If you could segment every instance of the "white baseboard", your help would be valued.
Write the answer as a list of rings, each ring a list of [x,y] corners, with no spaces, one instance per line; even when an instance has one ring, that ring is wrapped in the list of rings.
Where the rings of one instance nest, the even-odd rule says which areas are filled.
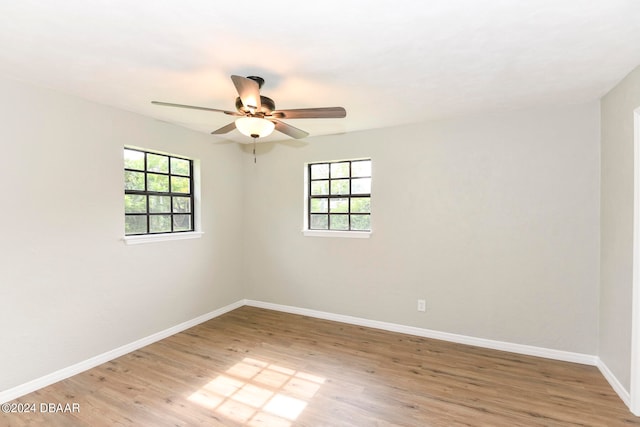
[[[630,398],[630,394],[619,381],[602,360],[598,359],[597,367],[605,378],[627,407],[630,407],[631,400]]]
[[[457,343],[504,351],[582,364],[594,366],[598,366],[598,357],[594,355],[570,352],[526,345],[492,340],[462,335],[391,323],[320,311],[252,300],[245,300],[246,305],[317,318],[379,329],[389,331],[442,340]]]
[[[143,338],[70,366],[4,391],[0,391],[0,404],[11,401],[22,396],[87,370],[168,337],[245,305],[244,299],[233,303],[172,327]]]

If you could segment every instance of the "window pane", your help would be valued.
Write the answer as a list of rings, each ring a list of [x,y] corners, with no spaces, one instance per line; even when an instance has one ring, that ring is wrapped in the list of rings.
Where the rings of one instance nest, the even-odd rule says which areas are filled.
[[[328,211],[328,199],[326,198],[312,198],[311,201],[310,212],[313,213],[327,213]]]
[[[349,219],[347,215],[330,215],[330,229],[333,230],[348,230],[349,228]]]
[[[182,177],[172,176],[171,179],[171,191],[175,193],[190,193],[190,179]]]
[[[192,230],[191,221],[191,216],[189,215],[174,215],[173,217],[174,227],[174,231],[187,231]]]
[[[171,173],[174,174],[188,176],[190,175],[190,163],[188,160],[176,158],[171,158]]]
[[[191,198],[189,197],[173,197],[173,212],[176,213],[190,213],[191,211]]]
[[[144,153],[139,151],[124,149],[124,163],[126,169],[131,169],[144,170]]]
[[[150,233],[167,232],[171,232],[171,215],[153,215],[149,217]]]
[[[190,231],[194,230],[193,203],[192,160],[141,150],[124,148],[125,178],[125,234],[169,233],[175,231]]]
[[[310,229],[328,229],[328,215],[310,215]]]
[[[148,191],[163,192],[169,192],[169,177],[166,175],[151,174],[151,173],[147,175],[147,181]]]
[[[143,191],[145,190],[144,179],[144,173],[140,172],[125,171],[125,190],[138,190]]]
[[[352,194],[371,194],[371,178],[359,178],[357,179],[352,179]]]
[[[125,215],[125,235],[134,234],[140,234],[147,233],[147,215]]]
[[[311,183],[311,195],[328,195],[329,193],[329,181],[315,181]]]
[[[370,197],[355,197],[351,199],[351,213],[370,213]]]
[[[361,231],[367,231],[371,229],[370,222],[370,215],[351,215],[351,229]]]
[[[149,153],[147,155],[147,171],[169,173],[168,165],[169,157],[167,156],[160,155]]]
[[[311,178],[312,180],[319,179],[327,179],[329,176],[329,164],[315,164],[311,165]]]
[[[351,177],[367,177],[371,176],[371,160],[366,160],[364,161],[356,161],[352,162]]]
[[[344,213],[348,212],[349,204],[349,199],[347,198],[341,198],[337,199],[331,199],[330,202],[330,212],[333,213]]]
[[[154,213],[171,213],[171,198],[168,196],[157,196],[149,195],[149,212]]]
[[[147,209],[146,202],[146,196],[142,195],[126,194],[125,197],[125,213],[146,213]]]
[[[331,180],[331,193],[332,195],[336,195],[349,194],[349,179],[341,179],[339,180]]]
[[[343,162],[339,163],[331,163],[331,178],[342,178],[349,177],[349,162]]]
[[[367,159],[309,164],[310,193],[308,198],[309,216],[309,229],[317,229],[370,231],[371,197],[371,179],[372,161]]]

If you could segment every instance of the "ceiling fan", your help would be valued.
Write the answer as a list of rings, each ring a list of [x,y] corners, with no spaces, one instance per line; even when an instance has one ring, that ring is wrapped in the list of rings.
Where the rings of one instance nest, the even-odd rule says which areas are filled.
[[[153,104],[167,106],[218,112],[238,117],[235,121],[212,132],[217,135],[225,134],[237,128],[241,133],[255,139],[265,137],[272,133],[274,129],[296,139],[307,137],[309,133],[288,124],[279,119],[346,118],[346,110],[342,107],[332,107],[293,109],[277,110],[273,100],[260,94],[260,89],[264,83],[264,79],[257,76],[243,77],[232,74],[231,78],[239,95],[235,102],[236,111],[232,111],[203,107],[156,101],[152,101]]]

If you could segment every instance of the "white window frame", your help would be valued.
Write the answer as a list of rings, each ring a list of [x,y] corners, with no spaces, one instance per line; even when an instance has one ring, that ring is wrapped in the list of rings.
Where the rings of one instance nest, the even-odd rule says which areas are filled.
[[[186,158],[192,161],[192,179],[193,189],[194,231],[138,235],[125,235],[120,239],[127,245],[133,245],[162,242],[182,240],[195,239],[201,238],[204,234],[201,225],[201,167],[200,160],[181,154],[163,151],[145,147],[127,145],[122,148],[155,153],[180,158]],[[124,221],[124,197],[123,199],[122,212]],[[123,188],[124,186],[124,173],[123,176]],[[124,163],[122,169],[124,172]],[[122,228],[124,231],[124,223]]]
[[[303,211],[304,215],[302,232],[305,237],[353,238],[367,239],[371,237],[373,230],[373,216],[370,212],[371,229],[368,231],[342,230],[315,230],[309,229],[309,184],[310,180],[309,171],[309,165],[320,163],[336,163],[348,161],[370,160],[373,166],[373,160],[371,157],[363,157],[361,158],[354,158],[323,161],[312,161],[304,163],[304,188],[303,192],[304,196],[303,201]],[[372,183],[373,181],[373,167],[372,168]]]

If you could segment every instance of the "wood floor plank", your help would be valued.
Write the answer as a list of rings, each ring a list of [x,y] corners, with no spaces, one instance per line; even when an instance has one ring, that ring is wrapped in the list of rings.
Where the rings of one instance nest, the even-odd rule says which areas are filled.
[[[80,412],[66,413],[47,412],[0,414],[0,426],[265,426],[269,427],[316,426],[605,426],[640,425],[640,418],[634,417],[595,367],[502,352],[250,307],[243,307],[224,315],[16,400],[21,404],[75,403],[80,406]]]

